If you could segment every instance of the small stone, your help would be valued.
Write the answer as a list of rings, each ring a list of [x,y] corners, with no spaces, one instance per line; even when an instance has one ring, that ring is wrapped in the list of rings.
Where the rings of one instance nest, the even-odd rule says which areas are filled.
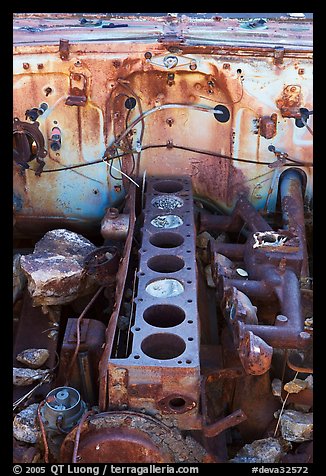
[[[13,436],[18,440],[26,443],[35,444],[40,439],[41,433],[37,425],[37,414],[38,404],[34,403],[24,409],[19,413],[15,417],[13,423]]]
[[[223,232],[219,234],[216,239],[215,238],[216,243],[227,243],[228,241],[228,237],[226,233]]]
[[[285,410],[282,414],[280,420],[280,424],[282,436],[285,440],[294,442],[299,443],[304,441],[308,441],[313,439],[313,413],[304,413],[294,410]]]
[[[41,367],[46,361],[49,357],[49,353],[47,349],[26,349],[17,355],[16,360],[22,363],[33,369],[37,369]]]
[[[306,383],[307,381],[307,388],[313,390],[313,375],[309,375],[305,380]]]
[[[13,384],[17,386],[27,386],[32,384],[44,378],[45,376],[48,372],[48,370],[36,370],[32,369],[18,368],[14,367],[13,370]]]
[[[197,248],[204,249],[206,249],[209,241],[214,239],[213,238],[208,232],[203,232],[199,234],[196,239],[196,244]]]
[[[313,317],[309,318],[306,318],[304,324],[304,326],[309,328],[313,328]]]
[[[298,393],[304,389],[307,388],[308,384],[305,380],[297,379],[295,379],[289,382],[284,385],[284,390],[289,393]]]
[[[276,378],[272,380],[272,392],[274,396],[281,397],[282,387],[282,382],[280,379]]]
[[[232,463],[275,463],[279,462],[284,451],[281,442],[276,438],[267,438],[265,439],[255,440],[254,442],[245,445],[237,454],[233,459],[228,462]]]
[[[205,272],[206,280],[208,287],[213,288],[215,288],[216,287],[214,282],[213,280],[211,266],[209,265],[205,267]]]

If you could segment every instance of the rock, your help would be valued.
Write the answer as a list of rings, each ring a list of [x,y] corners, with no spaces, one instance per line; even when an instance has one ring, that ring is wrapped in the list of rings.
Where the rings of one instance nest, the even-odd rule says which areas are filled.
[[[18,368],[14,367],[13,370],[13,384],[17,386],[27,386],[39,381],[39,380],[43,379],[48,372],[48,370],[36,370],[32,369]]]
[[[38,404],[34,403],[23,410],[15,416],[13,423],[13,436],[18,440],[27,443],[34,444],[38,441],[41,436],[41,432],[38,428],[37,421],[37,414]]]
[[[307,388],[313,390],[313,375],[309,375],[305,380],[306,383],[307,381]]]
[[[305,380],[297,379],[295,379],[289,382],[284,385],[284,390],[289,393],[298,393],[304,389],[307,388],[308,384]]]
[[[214,239],[207,231],[203,232],[198,235],[197,234],[196,243],[197,248],[204,249],[206,249],[209,241]]]
[[[286,410],[281,414],[280,424],[282,436],[285,440],[294,442],[298,442],[308,441],[313,439],[313,413],[304,413],[294,410]]]
[[[274,396],[281,397],[282,387],[282,382],[280,379],[276,378],[272,380],[272,392]]]
[[[17,302],[16,301],[21,295],[26,282],[26,278],[21,268],[21,264],[20,263],[21,259],[21,255],[20,254],[16,254],[13,258],[13,303]]]
[[[229,241],[228,238],[227,234],[223,232],[219,234],[216,239],[215,238],[216,243],[227,243]]]
[[[284,452],[282,444],[279,439],[270,437],[265,439],[256,440],[250,444],[246,444],[237,454],[234,458],[229,461],[231,463],[275,463],[279,462]]]
[[[16,360],[22,363],[33,369],[37,369],[41,367],[46,361],[49,357],[49,353],[47,349],[26,349],[17,355]]]
[[[47,232],[43,237],[36,245],[33,254],[21,256],[21,267],[27,278],[28,282],[28,290],[33,299],[33,305],[55,305],[64,304],[72,301],[77,297],[91,292],[95,287],[95,283],[94,278],[87,276],[84,272],[84,259],[88,254],[96,249],[95,245],[82,236],[64,229],[58,229]]]
[[[214,282],[213,279],[212,275],[211,266],[209,265],[205,267],[205,272],[206,280],[208,287],[214,288],[216,287]]]

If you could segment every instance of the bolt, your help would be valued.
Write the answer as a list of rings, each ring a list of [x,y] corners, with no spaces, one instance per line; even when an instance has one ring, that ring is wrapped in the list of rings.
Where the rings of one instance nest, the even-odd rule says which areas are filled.
[[[45,66],[41,63],[42,64],[38,64],[37,67],[39,69],[43,69],[44,67]]]
[[[296,91],[296,87],[294,86],[293,85],[290,89],[291,92],[295,92]]]
[[[152,53],[150,52],[146,52],[144,56],[146,57],[144,58],[148,60],[151,59],[152,55]]]
[[[223,65],[223,69],[230,69],[230,64],[228,63],[224,63]]]
[[[303,75],[305,71],[303,68],[299,68],[301,69],[298,69],[298,73],[299,75]]]
[[[29,69],[30,65],[29,63],[23,63],[23,68],[25,69]]]
[[[192,71],[197,69],[197,66],[196,62],[192,62],[189,67]]]
[[[77,73],[73,73],[72,78],[73,79],[76,81],[80,81],[81,79],[81,75]]]
[[[112,219],[114,219],[118,217],[119,215],[119,210],[116,208],[111,207],[107,209],[107,213],[106,214],[107,218]]]

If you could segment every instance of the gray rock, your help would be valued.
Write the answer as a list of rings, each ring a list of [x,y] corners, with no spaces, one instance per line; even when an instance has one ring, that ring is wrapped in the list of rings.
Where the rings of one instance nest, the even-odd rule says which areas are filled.
[[[16,360],[22,363],[33,369],[37,369],[39,368],[45,363],[49,356],[49,351],[46,349],[26,349],[17,355]]]
[[[14,367],[13,370],[13,384],[17,386],[27,386],[39,381],[40,380],[45,377],[45,376],[48,372],[48,370],[38,370],[32,369],[18,368]]]
[[[26,283],[26,278],[21,268],[21,264],[20,263],[21,259],[21,255],[20,254],[16,254],[13,258],[13,303],[15,303],[17,299],[21,296],[22,292],[23,289]]]
[[[277,463],[280,459],[284,452],[282,444],[279,439],[270,437],[265,439],[256,440],[250,444],[246,444],[237,454],[234,458],[229,461],[231,463]]]
[[[276,378],[272,380],[272,392],[274,396],[281,397],[282,387],[282,382],[280,379]]]
[[[58,229],[47,232],[43,237],[35,246],[34,253],[21,257],[21,267],[27,278],[28,282],[28,290],[33,299],[33,305],[55,305],[64,304],[72,301],[77,297],[91,292],[95,287],[95,283],[94,279],[84,273],[84,258],[96,248],[91,242],[79,234],[63,229]]]
[[[285,440],[294,442],[298,442],[308,441],[313,439],[313,413],[304,413],[294,410],[285,410],[281,416],[280,424],[282,436]]]
[[[307,388],[313,390],[313,375],[309,375],[305,380],[306,383],[307,381]]]
[[[38,441],[41,436],[41,432],[38,428],[37,421],[37,414],[38,404],[36,403],[29,406],[16,415],[13,422],[13,436],[18,440],[27,443],[34,444]]]

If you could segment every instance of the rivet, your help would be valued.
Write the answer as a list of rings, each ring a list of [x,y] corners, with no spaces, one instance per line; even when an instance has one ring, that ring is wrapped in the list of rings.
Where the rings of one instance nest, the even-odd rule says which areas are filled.
[[[29,69],[30,65],[29,63],[23,63],[23,68],[25,69]]]

